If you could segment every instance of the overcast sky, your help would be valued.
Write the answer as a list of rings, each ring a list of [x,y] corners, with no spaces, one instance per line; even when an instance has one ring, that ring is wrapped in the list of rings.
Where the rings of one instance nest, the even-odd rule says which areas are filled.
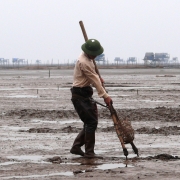
[[[104,48],[105,58],[113,63],[115,57],[120,57],[124,59],[134,56],[140,61],[144,58],[145,52],[166,52],[170,54],[170,57],[180,57],[180,0],[0,0],[0,58],[7,58],[11,60],[13,58],[23,58],[33,62],[37,59],[47,62],[47,60],[64,63],[66,61],[72,62],[78,57],[81,52],[81,45],[85,42],[79,24],[79,20],[83,21],[87,32],[88,38],[93,38],[98,39]]]

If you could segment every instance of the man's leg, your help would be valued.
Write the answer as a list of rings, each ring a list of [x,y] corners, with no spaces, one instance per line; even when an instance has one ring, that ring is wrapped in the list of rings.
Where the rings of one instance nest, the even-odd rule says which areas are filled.
[[[74,154],[84,156],[84,152],[81,150],[81,146],[82,146],[86,143],[84,142],[85,138],[85,133],[84,129],[80,131],[80,132],[74,141],[73,145],[70,151],[73,155]]]
[[[85,137],[84,141],[80,141],[84,143],[85,143],[85,152],[84,157],[91,158],[101,158],[103,157],[96,156],[94,152],[95,140],[95,131],[97,127],[98,122],[98,118],[97,107],[96,103],[93,102],[89,100],[87,100],[85,101],[77,99],[79,100],[72,100],[74,106],[80,118],[84,123],[85,125],[84,124]]]
[[[97,128],[98,122],[98,116],[97,107],[96,103],[89,101],[91,102],[87,103],[86,110],[87,117],[85,123],[85,152],[84,157],[89,158],[103,158],[101,157],[96,155],[94,151],[95,143],[95,132]]]
[[[80,132],[75,139],[71,149],[70,152],[73,154],[84,156],[84,152],[81,149],[81,145],[82,147],[85,143],[85,131],[84,126],[83,128]],[[76,111],[78,114],[81,120],[84,121],[85,115],[84,117],[84,112],[82,108],[83,105],[80,100],[76,99],[72,99],[72,102]]]

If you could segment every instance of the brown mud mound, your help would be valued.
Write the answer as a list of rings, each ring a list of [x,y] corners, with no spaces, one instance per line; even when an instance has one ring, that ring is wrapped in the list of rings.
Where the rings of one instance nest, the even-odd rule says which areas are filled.
[[[166,136],[169,135],[180,135],[180,127],[176,126],[171,126],[167,127],[162,127],[158,129],[154,128],[151,128],[143,127],[136,130],[135,129],[135,133],[142,134],[161,134]],[[19,130],[19,132],[39,133],[77,133],[82,129],[80,128],[69,126],[59,129],[43,128],[31,128],[28,130]],[[102,128],[100,127],[96,130],[99,132],[106,132],[106,133],[110,132],[114,132],[115,130],[114,126],[109,126],[111,127]]]
[[[151,128],[143,127],[136,130],[135,129],[135,133],[140,134],[161,134],[166,136],[167,135],[180,135],[180,127],[176,126],[171,126],[167,127],[163,127],[156,129],[158,128]],[[114,126],[110,126],[112,127],[100,128],[98,128],[98,131],[101,132],[114,132],[115,130]]]
[[[45,161],[53,163],[58,164],[62,163],[62,161],[61,157],[57,156],[53,156],[55,157],[49,158]]]
[[[9,111],[4,115],[7,116],[11,116],[16,117],[17,115],[19,119],[30,118],[30,119],[35,118],[39,118],[39,119],[43,118],[56,119],[67,118],[78,117],[75,111],[73,110],[47,110],[31,109],[25,109],[21,110],[13,110]]]
[[[156,129],[158,128],[149,128],[143,127],[136,130],[136,132],[138,132],[140,134],[156,134],[171,135],[180,135],[180,127],[174,126],[170,126],[168,127],[163,127]]]
[[[180,158],[178,156],[174,156],[167,154],[158,154],[160,155],[153,156],[149,156],[145,159],[149,160],[153,159],[164,160],[179,160]]]
[[[180,108],[172,108],[160,107],[156,107],[158,108],[150,109],[152,108],[133,109],[117,110],[118,114],[120,117],[125,119],[126,118],[130,119],[132,121],[155,121],[157,120],[169,122],[175,121],[179,121],[180,117]]]
[[[153,109],[149,108],[135,109],[116,109],[118,116],[122,119],[128,118],[132,121],[152,121],[159,120],[168,122],[179,121],[180,117],[180,108],[170,108],[162,107],[158,107]],[[30,119],[35,118],[46,118],[54,120],[54,119],[71,118],[78,118],[78,117],[77,113],[73,110],[48,110],[30,109],[25,109],[21,110],[13,110],[6,112],[4,116],[13,117],[18,117],[19,119],[30,118]],[[98,114],[100,119],[101,118],[111,118],[110,113],[107,109],[100,109]]]
[[[76,133],[80,131],[80,128],[72,127],[73,126],[68,126],[61,129],[57,129],[45,128],[30,128],[30,129],[26,131],[22,130],[19,132],[23,132],[36,133]]]

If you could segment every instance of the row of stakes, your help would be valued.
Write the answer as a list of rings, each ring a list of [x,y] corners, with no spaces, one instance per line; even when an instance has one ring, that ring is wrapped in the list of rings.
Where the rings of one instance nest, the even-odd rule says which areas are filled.
[[[137,95],[139,95],[138,88],[137,90]],[[50,68],[49,70],[49,78],[50,76]],[[59,85],[58,87],[58,92],[59,90]],[[38,88],[37,90],[37,95],[38,93]]]
[[[137,88],[137,95],[139,95],[139,92]],[[37,88],[37,93],[38,95],[39,91]],[[60,87],[61,86],[58,86],[58,92]]]

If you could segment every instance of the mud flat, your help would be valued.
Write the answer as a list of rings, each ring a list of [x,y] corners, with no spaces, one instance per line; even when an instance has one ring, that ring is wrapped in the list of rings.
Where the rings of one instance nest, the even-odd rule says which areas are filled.
[[[50,78],[48,70],[0,70],[0,137],[0,179],[21,179],[26,180],[33,179],[44,180],[69,179],[149,179],[167,180],[171,179],[175,180],[180,178],[180,142],[179,138],[180,132],[180,76],[179,69],[120,69],[108,70],[104,69],[100,71],[106,83],[105,85],[113,100],[113,104],[117,111],[119,116],[123,118],[128,117],[131,121],[136,133],[134,142],[139,150],[139,157],[136,157],[129,144],[127,147],[129,153],[127,162],[124,156],[120,143],[114,130],[113,124],[108,110],[98,105],[99,122],[96,137],[96,145],[95,149],[96,153],[102,155],[104,159],[85,159],[81,157],[70,154],[69,151],[74,139],[81,128],[82,124],[72,106],[70,90],[73,74],[72,70],[52,70]],[[103,104],[103,100],[98,97],[95,90],[94,98]]]

